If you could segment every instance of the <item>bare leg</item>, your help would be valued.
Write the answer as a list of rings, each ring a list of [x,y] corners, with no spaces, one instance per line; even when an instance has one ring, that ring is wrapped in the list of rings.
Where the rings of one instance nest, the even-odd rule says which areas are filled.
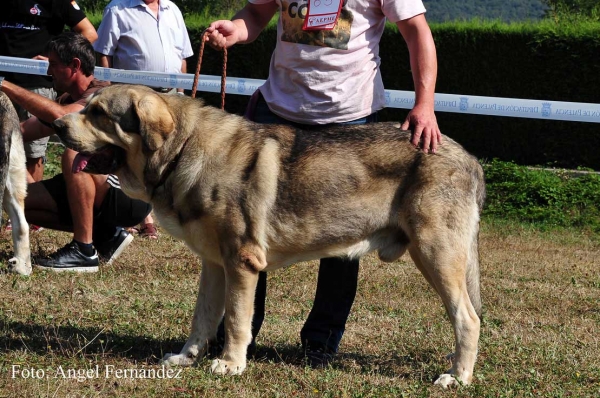
[[[58,207],[53,198],[43,184],[38,182],[39,183],[28,184],[28,195],[25,200],[25,215],[27,222],[47,228],[64,231],[72,232],[72,225],[62,225],[60,222]]]
[[[96,186],[91,175],[83,172],[73,174],[71,170],[72,165],[77,152],[66,148],[62,158],[62,167],[67,189],[67,193],[69,200],[69,206],[72,214],[74,239],[82,243],[92,244],[93,222],[93,210],[96,193]]]
[[[28,182],[35,182],[41,181],[43,179],[44,167],[43,157],[37,158],[27,158],[27,163],[26,161],[28,174],[31,178],[31,181],[30,181],[28,176]]]

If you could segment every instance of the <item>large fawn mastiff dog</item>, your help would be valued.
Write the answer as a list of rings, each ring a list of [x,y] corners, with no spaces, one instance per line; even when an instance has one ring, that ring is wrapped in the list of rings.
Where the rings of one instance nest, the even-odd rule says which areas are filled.
[[[132,197],[151,202],[159,222],[171,235],[182,240],[203,259],[200,284],[190,337],[180,353],[165,355],[163,362],[174,365],[191,365],[205,351],[208,341],[213,339],[224,312],[226,342],[221,358],[214,360],[210,369],[217,374],[241,374],[246,367],[246,350],[251,338],[254,293],[259,271],[270,271],[297,262],[335,256],[359,257],[375,250],[384,262],[396,261],[407,249],[416,265],[442,299],[454,329],[457,344],[452,368],[435,382],[445,387],[458,381],[470,383],[478,349],[480,302],[478,251],[479,216],[485,195],[482,167],[462,147],[447,137],[436,155],[423,153],[409,143],[409,132],[400,130],[398,124],[388,123],[307,131],[285,126],[257,124],[183,96],[162,95],[142,86],[123,85],[107,87],[94,96],[82,111],[65,116],[53,123],[64,144],[81,153],[73,171],[117,174],[124,191]]]
[[[9,260],[9,271],[25,275],[31,274],[32,270],[30,253],[29,226],[26,220],[24,210],[24,203],[27,191],[26,160],[18,116],[10,100],[4,93],[0,92],[0,188],[2,193],[0,197],[0,208],[5,210],[12,222],[12,234],[14,253],[14,257]]]

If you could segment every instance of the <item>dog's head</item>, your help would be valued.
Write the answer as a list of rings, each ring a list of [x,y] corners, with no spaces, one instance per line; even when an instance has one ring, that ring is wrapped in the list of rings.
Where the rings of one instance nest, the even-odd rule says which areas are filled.
[[[90,173],[101,174],[118,173],[122,167],[143,168],[146,158],[159,149],[175,128],[175,122],[164,99],[151,89],[143,86],[123,85],[113,85],[100,90],[90,98],[85,108],[78,112],[66,115],[54,122],[55,130],[65,145],[80,153],[73,165],[73,172],[84,171]]]

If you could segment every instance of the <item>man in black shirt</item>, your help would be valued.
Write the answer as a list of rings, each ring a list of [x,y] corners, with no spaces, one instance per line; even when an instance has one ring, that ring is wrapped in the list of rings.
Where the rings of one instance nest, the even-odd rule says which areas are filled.
[[[66,26],[83,35],[91,42],[97,40],[97,34],[93,26],[74,0],[4,0],[2,11],[0,15],[0,55],[24,58],[47,59],[41,55],[47,43],[53,38],[64,31]],[[52,79],[48,76],[12,73],[4,73],[6,80],[53,100],[57,94],[53,87]],[[25,149],[27,158],[28,182],[41,181],[43,174],[46,147],[49,137],[25,143]],[[32,115],[15,103],[20,120],[23,121]]]

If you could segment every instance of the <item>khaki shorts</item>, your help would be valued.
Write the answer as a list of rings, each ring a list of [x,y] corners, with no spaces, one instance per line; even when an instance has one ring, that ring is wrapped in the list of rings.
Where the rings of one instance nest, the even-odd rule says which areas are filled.
[[[45,157],[48,140],[49,142],[49,137],[45,137],[40,139],[24,143],[25,153],[27,158],[40,158]],[[43,96],[54,101],[56,99],[57,95],[54,89],[42,87],[43,88],[33,88],[28,90],[30,91]],[[20,121],[25,121],[33,115],[17,104],[14,104],[18,114]]]

